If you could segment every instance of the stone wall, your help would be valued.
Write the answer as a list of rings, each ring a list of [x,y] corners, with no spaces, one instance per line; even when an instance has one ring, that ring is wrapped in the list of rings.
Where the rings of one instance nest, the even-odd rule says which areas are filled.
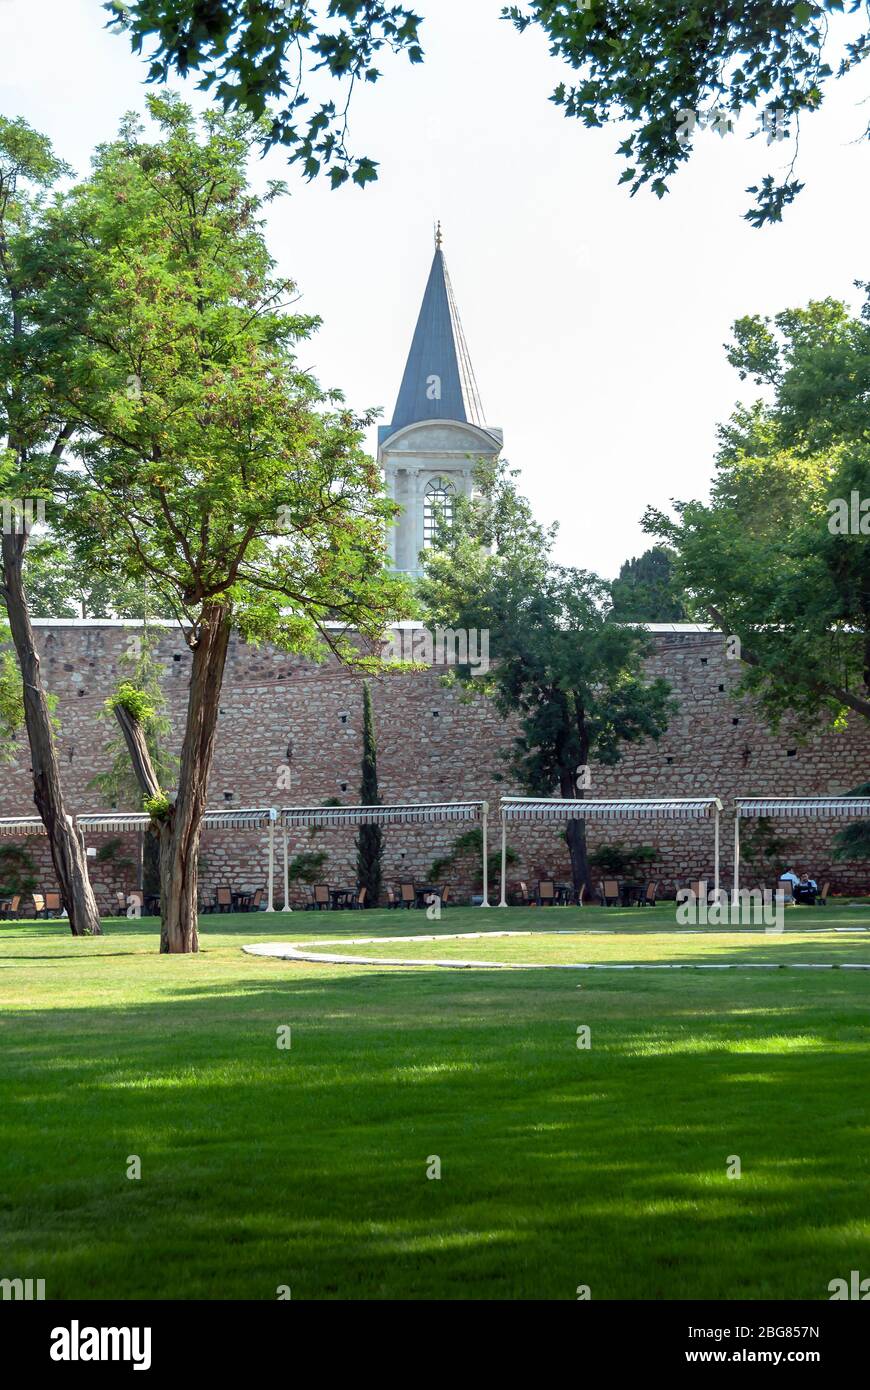
[[[679,628],[655,632],[649,671],[667,678],[681,706],[663,740],[632,748],[615,768],[593,768],[590,796],[720,796],[725,806],[722,827],[722,880],[731,882],[732,800],[737,795],[821,795],[841,793],[870,775],[870,727],[855,717],[847,731],[813,736],[803,745],[786,733],[771,734],[746,701],[732,697],[740,676],[739,663],[727,659],[721,635]],[[330,661],[320,666],[233,639],[229,655],[209,804],[217,807],[321,804],[329,798],[356,801],[360,774],[362,711],[361,679]],[[386,802],[487,799],[496,810],[499,796],[521,791],[503,778],[502,757],[513,733],[482,696],[464,700],[442,684],[438,668],[428,672],[383,676],[372,681],[382,798]],[[119,661],[136,629],[135,623],[43,623],[36,625],[46,682],[57,697],[58,743],[66,795],[74,812],[106,809],[91,780],[110,763],[105,747],[114,725],[97,717],[125,669]],[[658,855],[648,871],[671,895],[678,885],[713,873],[712,826],[649,821],[604,826],[589,822],[589,848],[616,840],[654,845]],[[204,836],[203,896],[221,882],[241,886],[265,884],[267,859],[265,836],[209,831]],[[870,890],[870,865],[832,865],[829,852],[836,825],[801,820],[776,828],[794,843],[790,864],[832,880],[837,891]],[[433,859],[447,855],[461,825],[386,827],[385,879],[427,879]],[[568,876],[568,856],[559,827],[516,827],[508,837],[521,859],[510,879]],[[291,853],[312,849],[329,853],[323,879],[348,887],[355,882],[353,831],[293,832]],[[191,656],[176,629],[165,628],[158,653],[166,671],[165,691],[178,747]],[[0,816],[34,813],[25,742],[12,766],[0,766]],[[102,908],[124,884],[111,865],[90,863]],[[456,897],[467,899],[475,887],[474,867],[467,856],[447,876]],[[52,886],[45,840],[33,842],[42,884]],[[278,785],[284,766],[291,767],[292,789]],[[138,859],[135,837],[124,842],[124,855]],[[743,876],[745,887],[761,880],[749,866]],[[94,837],[95,847],[115,837]]]

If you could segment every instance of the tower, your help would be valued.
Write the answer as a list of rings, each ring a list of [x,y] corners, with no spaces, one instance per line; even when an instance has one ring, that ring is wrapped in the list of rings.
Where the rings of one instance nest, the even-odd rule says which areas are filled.
[[[500,454],[503,442],[502,430],[485,425],[479,394],[445,261],[440,225],[436,234],[435,254],[391,423],[378,429],[378,458],[384,472],[387,495],[403,509],[389,536],[391,568],[413,574],[420,573],[419,554],[432,540],[440,513],[451,516],[453,497],[471,494],[475,463],[482,457],[493,459]]]

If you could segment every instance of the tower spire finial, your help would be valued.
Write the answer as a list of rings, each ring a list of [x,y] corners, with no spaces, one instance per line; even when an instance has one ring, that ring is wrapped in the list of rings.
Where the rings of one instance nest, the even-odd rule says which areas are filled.
[[[441,248],[443,241],[442,229],[440,220],[438,220],[436,228],[435,241],[436,250]]]

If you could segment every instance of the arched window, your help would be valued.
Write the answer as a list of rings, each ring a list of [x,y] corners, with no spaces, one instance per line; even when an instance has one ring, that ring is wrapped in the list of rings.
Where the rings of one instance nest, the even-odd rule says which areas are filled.
[[[431,547],[435,540],[439,523],[442,519],[448,525],[452,523],[453,515],[453,500],[455,493],[454,485],[446,478],[439,476],[432,479],[426,486],[424,505],[424,547]]]

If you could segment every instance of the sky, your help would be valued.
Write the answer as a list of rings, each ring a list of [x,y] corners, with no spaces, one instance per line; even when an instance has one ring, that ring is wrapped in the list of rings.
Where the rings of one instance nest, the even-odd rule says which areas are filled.
[[[791,147],[747,138],[749,117],[727,138],[706,131],[664,200],[618,187],[620,126],[591,131],[563,116],[548,97],[567,72],[537,31],[521,35],[499,17],[502,0],[419,0],[426,62],[413,68],[401,57],[380,62],[385,78],[361,92],[352,111],[351,145],[379,161],[379,181],[363,190],[305,183],[276,149],[251,170],[256,183],[285,178],[291,193],[268,209],[268,239],[281,272],[298,283],[302,309],[324,320],[303,356],[325,386],[339,386],[355,410],[378,408],[390,419],[431,262],[434,221],[441,219],[446,255],[488,422],[504,430],[506,456],[541,522],[560,522],[556,559],[613,577],[623,561],[652,544],[639,525],[646,506],[706,495],[713,469],[717,425],[756,390],[740,382],[723,352],[734,320],[745,313],[769,314],[828,295],[860,304],[854,280],[869,279],[870,146],[859,139],[868,119],[862,70],[831,87],[822,111],[803,123],[798,173],[807,185],[780,225],[757,232],[742,220],[750,183],[790,162]],[[105,31],[101,0],[0,0],[0,111],[45,131],[68,163],[85,174],[94,145],[112,137],[123,112],[144,109],[146,63],[130,52],[127,38]],[[208,99],[178,80],[172,84],[200,108]]]

